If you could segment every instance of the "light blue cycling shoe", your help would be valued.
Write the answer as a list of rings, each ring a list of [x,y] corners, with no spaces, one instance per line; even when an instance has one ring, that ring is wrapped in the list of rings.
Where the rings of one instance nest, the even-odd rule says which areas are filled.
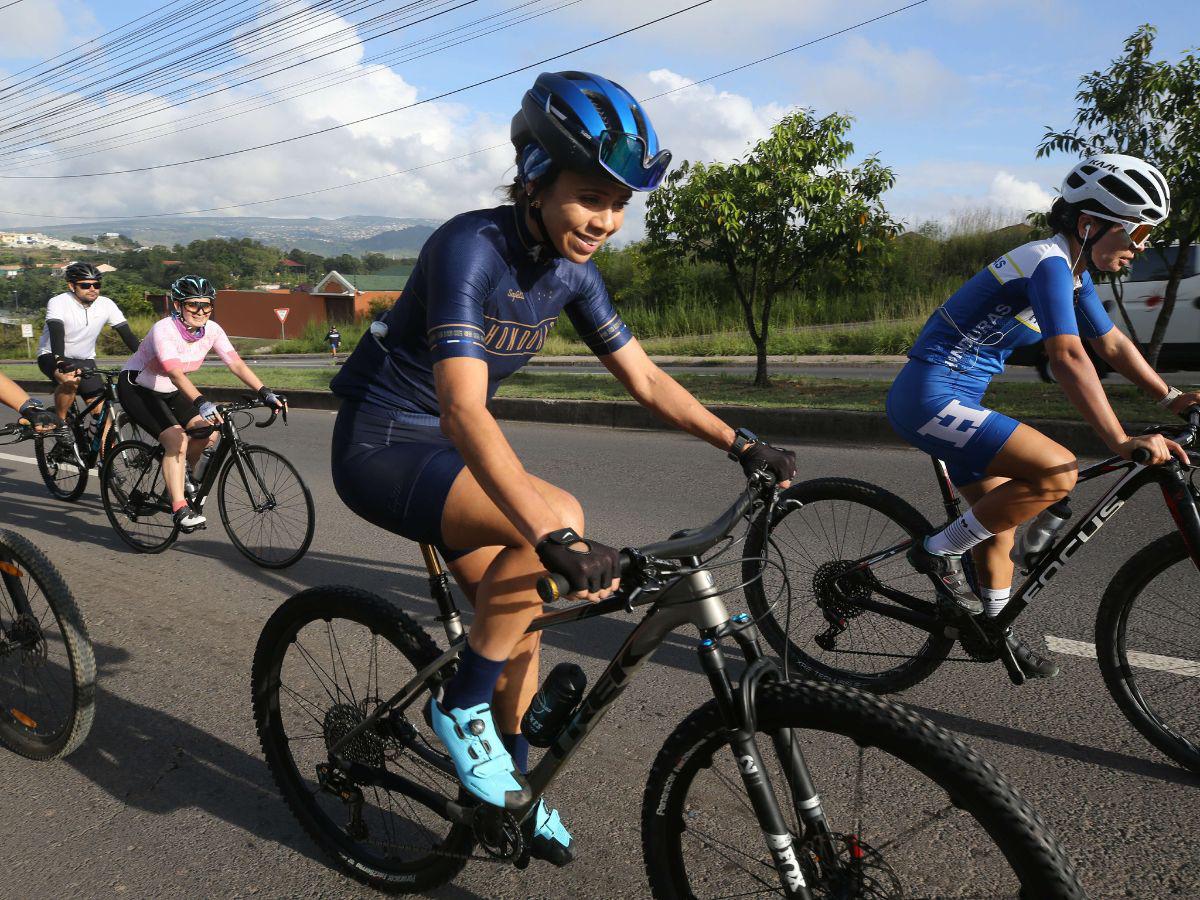
[[[557,810],[551,810],[543,800],[539,800],[533,812],[525,821],[530,855],[549,862],[558,867],[565,866],[575,858],[571,849],[572,837],[562,824]]]
[[[503,809],[516,809],[531,802],[532,792],[524,777],[517,769],[497,733],[489,706],[486,702],[467,709],[444,710],[438,701],[431,699],[429,709],[430,724],[450,754],[460,780],[468,791],[485,802]]]

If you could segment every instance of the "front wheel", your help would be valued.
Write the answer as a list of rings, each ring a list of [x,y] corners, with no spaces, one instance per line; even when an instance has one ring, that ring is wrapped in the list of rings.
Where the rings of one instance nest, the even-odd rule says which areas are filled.
[[[1180,765],[1200,774],[1200,662],[1200,576],[1180,533],[1176,532],[1160,538],[1139,551],[1121,567],[1103,596],[1096,623],[1096,654],[1106,686],[1127,718],[1148,741]]]
[[[856,573],[845,574],[853,562],[929,533],[933,526],[907,502],[878,486],[846,478],[823,478],[796,484],[782,493],[773,524],[760,515],[748,533],[742,572],[748,605],[768,643],[790,667],[809,677],[882,693],[902,690],[927,678],[947,656],[954,641],[859,605],[862,600],[892,603],[877,590],[888,587],[927,601],[931,614],[935,608],[935,593],[929,577],[916,573],[901,552]]]
[[[29,759],[46,760],[65,756],[77,748],[89,733],[94,714],[96,664],[86,625],[66,583],[47,557],[22,536],[0,529],[0,743]]]
[[[1070,862],[1043,821],[993,767],[955,737],[898,704],[849,688],[805,682],[786,682],[760,686],[757,697],[757,741],[771,786],[790,832],[802,876],[812,896],[826,898],[995,897],[1080,898],[1084,895]],[[666,741],[652,768],[642,807],[643,851],[652,895],[661,899],[784,895],[781,883],[728,741],[728,733],[714,700],[687,718]],[[832,834],[833,853],[818,852],[819,839],[807,831],[792,802],[785,771],[771,737],[788,728],[806,760]]]
[[[301,559],[311,544],[315,527],[315,508],[311,494],[295,467],[279,453],[261,446],[244,445],[231,454],[219,477],[218,492],[219,514],[232,543],[243,555],[260,566],[271,568],[286,568]]]
[[[471,830],[448,822],[400,790],[386,786],[394,774],[417,783],[429,791],[454,799],[460,790],[453,768],[423,716],[425,696],[405,710],[383,717],[341,753],[371,777],[358,784],[347,776],[335,790],[327,778],[331,748],[439,655],[436,646],[418,624],[383,599],[348,586],[307,589],[284,602],[269,619],[259,639],[253,659],[252,686],[254,717],[267,765],[286,802],[306,832],[348,874],[375,887],[398,892],[424,892],[453,879],[464,866],[474,845]],[[436,688],[450,668],[430,675],[429,687]]]
[[[84,492],[88,479],[88,470],[77,449],[74,434],[75,418],[68,419],[70,437],[62,439],[56,438],[34,437],[35,456],[39,472],[50,494],[58,499],[70,502],[77,500]]]

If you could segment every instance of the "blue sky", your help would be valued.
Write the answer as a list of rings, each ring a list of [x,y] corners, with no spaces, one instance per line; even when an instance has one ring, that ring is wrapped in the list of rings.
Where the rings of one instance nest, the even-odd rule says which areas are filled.
[[[931,218],[951,221],[966,211],[989,209],[1009,218],[1048,202],[1070,159],[1035,160],[1034,151],[1046,125],[1069,125],[1080,76],[1119,55],[1123,40],[1144,20],[1159,27],[1156,56],[1173,60],[1200,40],[1200,15],[1194,2],[1119,3],[1066,0],[934,0],[809,48],[648,104],[661,136],[680,159],[731,159],[796,105],[854,114],[853,140],[860,153],[877,153],[899,176],[888,207],[910,224]],[[298,40],[293,49],[302,66],[267,82],[254,83],[174,110],[162,109],[161,91],[189,85],[185,78],[139,97],[116,93],[84,103],[73,93],[47,99],[80,103],[72,125],[97,122],[118,104],[137,102],[156,116],[106,130],[90,123],[69,140],[0,161],[0,175],[87,173],[185,160],[329,127],[477,81],[681,8],[687,0],[585,0],[479,41],[408,62],[372,65],[369,58],[446,29],[515,7],[520,0],[480,0],[392,36],[357,45],[319,61],[307,61]],[[131,175],[65,180],[2,180],[0,223],[51,221],[34,213],[80,219],[198,209],[265,199],[421,166],[505,141],[511,114],[533,71],[368,123],[278,147],[209,162]],[[901,1],[856,3],[713,0],[708,4],[627,37],[567,57],[547,67],[599,71],[648,96],[848,26],[901,5]],[[225,213],[282,216],[378,214],[443,218],[465,209],[496,202],[495,186],[510,177],[511,152],[502,149],[356,187]],[[0,13],[0,74],[9,74],[163,5],[143,0],[26,0]],[[153,140],[70,159],[69,146],[109,138],[132,138],[129,130],[183,119],[152,132]],[[267,98],[285,101],[225,122],[218,107],[236,100],[255,104]],[[402,4],[388,0],[346,20],[324,22],[328,34]],[[303,97],[286,98],[322,83],[334,71],[361,77]],[[535,0],[525,11],[547,11],[567,0]],[[294,12],[314,0],[269,0]],[[14,102],[0,98],[0,128]],[[636,208],[627,233],[636,238],[641,226]],[[262,8],[266,0],[243,0],[242,9]],[[237,46],[243,59],[253,59],[254,47]]]

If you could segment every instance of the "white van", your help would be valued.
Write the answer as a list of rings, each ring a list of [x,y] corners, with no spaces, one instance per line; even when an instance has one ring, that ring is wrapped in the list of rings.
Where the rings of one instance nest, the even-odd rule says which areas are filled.
[[[1188,258],[1157,366],[1159,371],[1200,370],[1200,246],[1192,246],[1187,250]],[[1152,248],[1134,259],[1128,276],[1123,280],[1124,306],[1138,338],[1144,344],[1149,342],[1165,295],[1169,268],[1178,256],[1178,246],[1161,251]],[[1044,347],[1040,343],[1019,349],[1007,360],[1011,365],[1035,365],[1044,381],[1053,381]],[[1116,326],[1127,335],[1128,330],[1113,297],[1113,286],[1106,280],[1096,285],[1098,295]],[[1089,352],[1101,376],[1112,370],[1090,353],[1090,346]]]

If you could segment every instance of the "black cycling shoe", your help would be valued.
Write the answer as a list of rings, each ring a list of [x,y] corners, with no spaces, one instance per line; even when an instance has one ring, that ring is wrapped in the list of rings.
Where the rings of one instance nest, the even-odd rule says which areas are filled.
[[[1022,672],[1028,677],[1041,678],[1054,678],[1060,674],[1060,669],[1051,657],[1040,654],[1018,637],[1013,629],[1010,627],[1005,630],[1005,641]]]
[[[939,591],[939,596],[949,600],[957,611],[971,615],[980,615],[985,607],[982,602],[969,588],[962,568],[960,555],[948,556],[932,553],[925,548],[923,539],[917,539],[907,552],[907,559],[917,572],[933,576],[944,590]]]

